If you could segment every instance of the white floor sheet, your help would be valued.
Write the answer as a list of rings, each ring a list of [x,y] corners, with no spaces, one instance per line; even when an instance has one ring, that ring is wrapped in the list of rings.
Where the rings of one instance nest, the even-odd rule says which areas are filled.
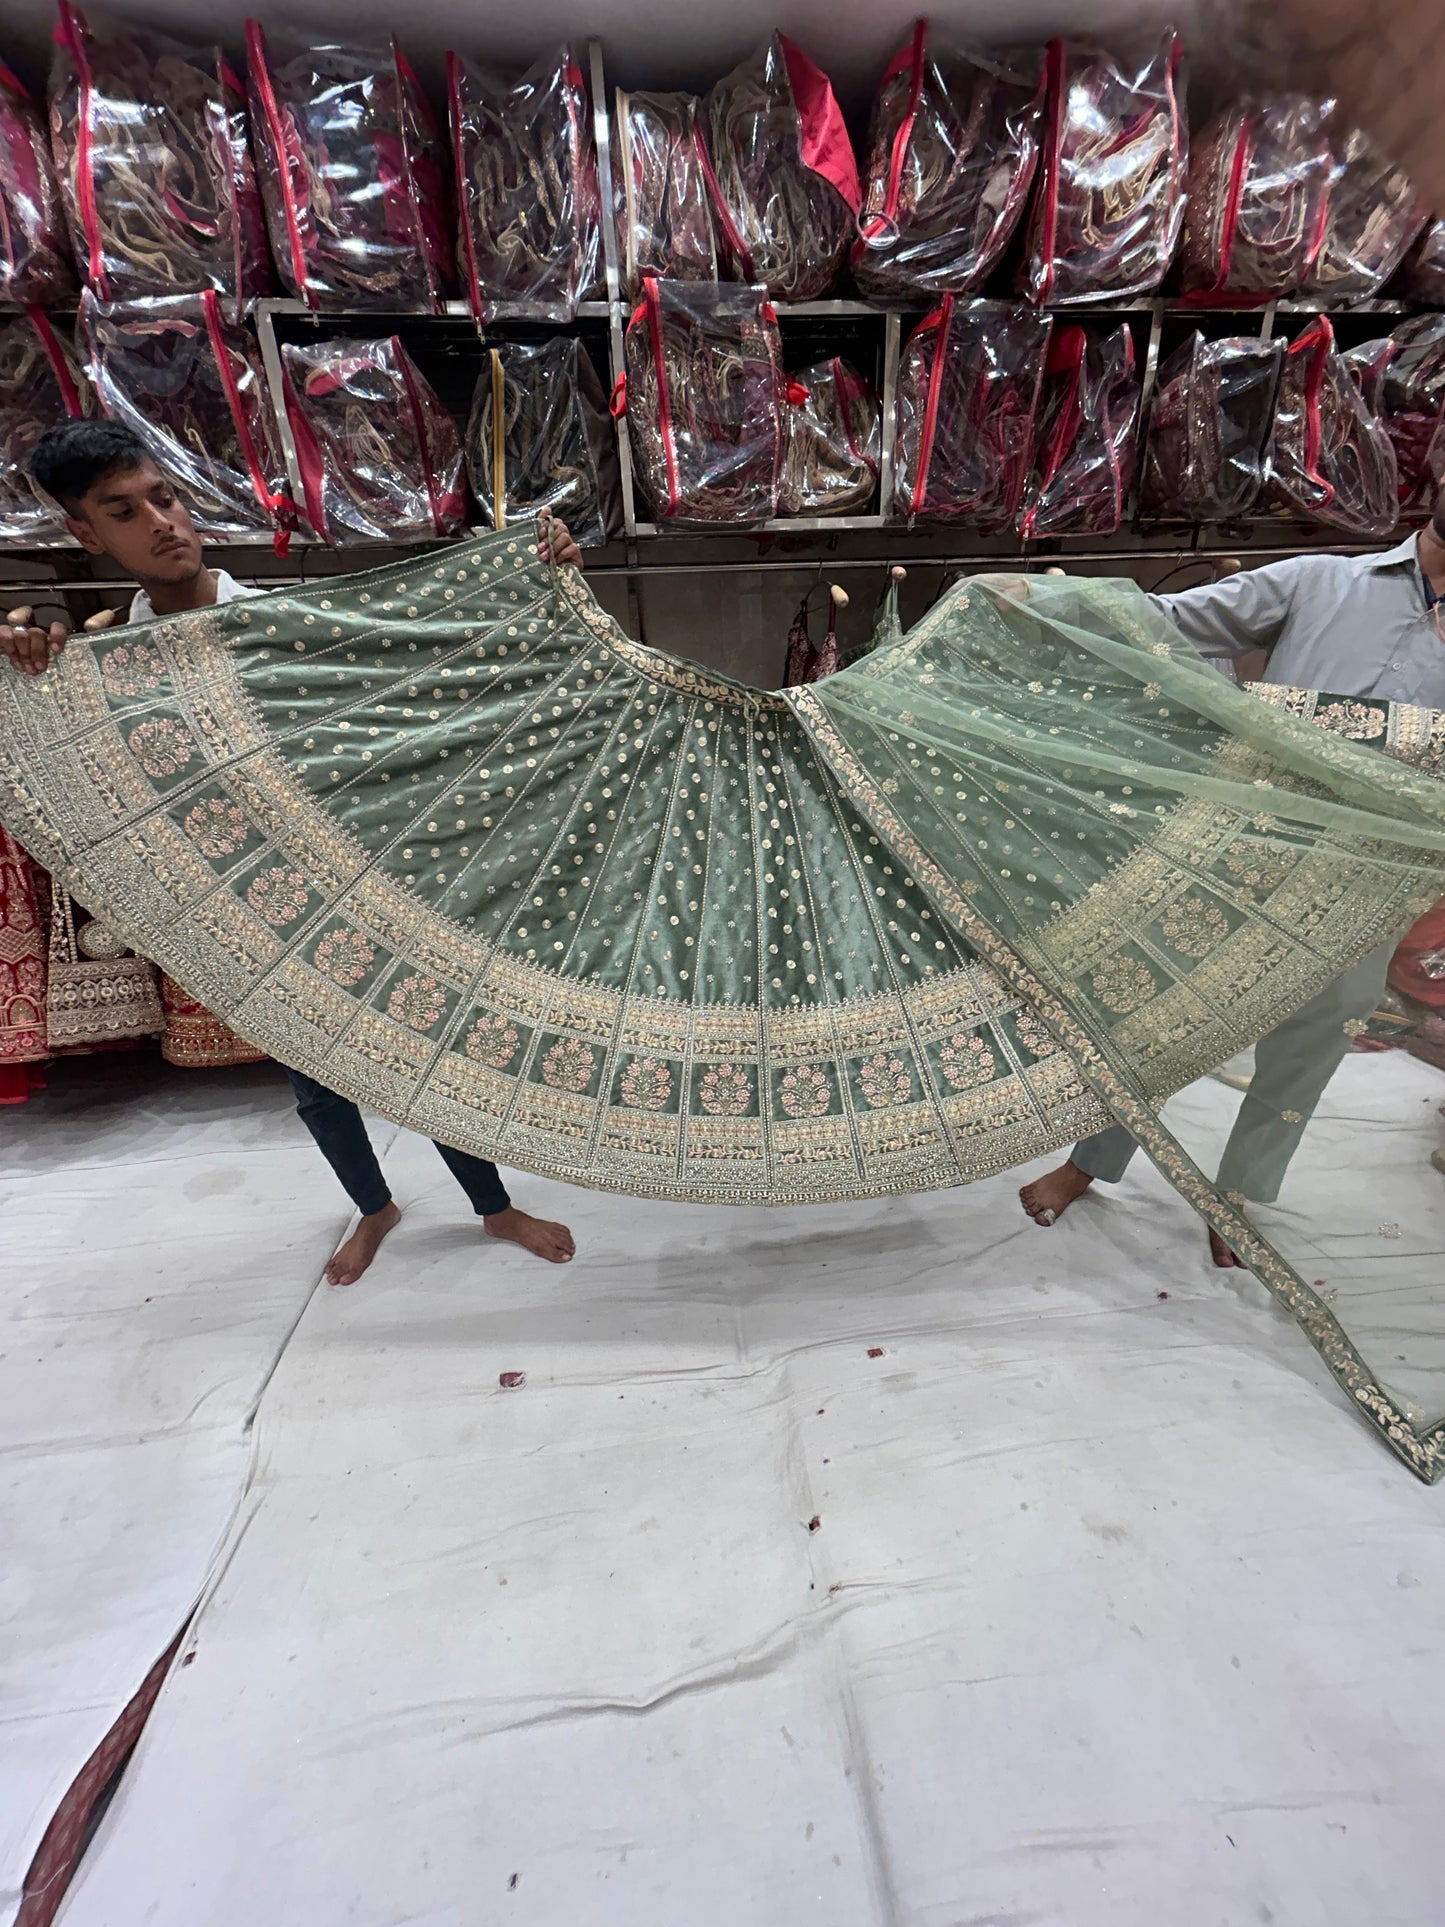
[[[1439,1927],[1445,1770],[1445,1489],[1419,1486],[1353,1415],[1301,1335],[1245,1275],[1214,1272],[1198,1224],[1145,1165],[1044,1233],[1020,1216],[1016,1174],[950,1195],[790,1213],[645,1205],[518,1179],[517,1201],[573,1223],[580,1255],[558,1270],[484,1240],[432,1150],[402,1135],[386,1163],[408,1215],[361,1286],[310,1292],[339,1215],[278,1111],[205,1114],[156,1099],[138,1127],[122,1106],[75,1151],[34,1152],[22,1191],[26,1242],[48,1252],[6,1366],[31,1414],[10,1414],[21,1548],[39,1553],[37,1588],[16,1614],[21,1711],[51,1764],[33,1773],[20,1736],[21,1819],[41,1821],[92,1711],[114,1713],[190,1607],[210,1543],[240,1499],[207,1599],[61,1916],[63,1927],[491,1927],[883,1927],[1252,1927],[1255,1922]],[[1371,1059],[1371,1080],[1400,1080],[1419,1119],[1404,1151],[1424,1163],[1445,1131],[1403,1060]],[[134,1290],[152,1283],[185,1326],[150,1348]],[[25,1361],[75,1349],[66,1414]],[[1192,1101],[1222,1111],[1236,1096],[1210,1083]],[[279,1349],[250,1434],[243,1419]]]

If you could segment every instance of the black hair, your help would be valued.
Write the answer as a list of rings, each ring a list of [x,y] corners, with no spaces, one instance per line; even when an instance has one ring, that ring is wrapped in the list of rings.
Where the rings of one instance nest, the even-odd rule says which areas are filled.
[[[78,418],[65,421],[44,431],[27,461],[29,473],[38,486],[73,514],[88,491],[109,472],[133,470],[153,457],[137,431],[115,420]]]

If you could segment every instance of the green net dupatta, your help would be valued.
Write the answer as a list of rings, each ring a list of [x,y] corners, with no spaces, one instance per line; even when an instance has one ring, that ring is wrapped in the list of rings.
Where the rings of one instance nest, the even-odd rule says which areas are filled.
[[[811,1202],[964,1184],[1122,1118],[1179,1187],[1267,1273],[1270,1251],[1162,1131],[1158,1104],[1276,1023],[1438,896],[1445,867],[1441,734],[1431,716],[1393,717],[1390,755],[1236,689],[1203,664],[1133,584],[1064,578],[975,579],[850,671],[782,697],[747,689],[630,641],[600,609],[578,575],[540,562],[528,527],[338,580],[76,641],[41,679],[0,669],[0,817],[41,862],[217,1014],[284,1062],[412,1127],[498,1162],[628,1193],[695,1201]]]

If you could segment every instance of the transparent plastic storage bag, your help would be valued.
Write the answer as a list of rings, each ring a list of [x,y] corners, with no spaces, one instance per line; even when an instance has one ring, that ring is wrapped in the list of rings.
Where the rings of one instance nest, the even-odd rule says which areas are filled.
[[[612,406],[626,409],[636,478],[657,520],[666,524],[749,524],[776,515],[784,446],[785,383],[777,318],[762,287],[665,283],[649,276],[625,334],[626,373]]]
[[[489,350],[478,378],[466,435],[467,465],[483,518],[495,528],[553,510],[583,549],[601,547],[622,528],[622,510],[615,440],[602,383],[582,342],[560,335],[544,343],[507,342]]]
[[[1019,511],[1033,453],[1036,416],[1052,321],[1025,304],[980,300],[957,304],[947,295],[937,311],[920,322],[906,346],[899,375],[895,429],[897,511],[904,519],[972,523],[987,533],[1011,528]]]
[[[285,404],[301,477],[308,520],[323,539],[337,545],[360,542],[401,542],[456,537],[465,530],[467,515],[461,443],[453,421],[396,336],[374,340],[337,339],[282,347]]]
[[[804,300],[828,294],[843,266],[861,203],[857,166],[843,117],[825,73],[794,43],[776,32],[766,46],[717,84],[707,96],[707,143],[718,194],[717,215],[720,229],[745,281],[763,285],[777,299]]]
[[[561,321],[574,319],[579,303],[593,295],[598,280],[601,240],[598,176],[587,87],[571,46],[564,46],[556,56],[538,63],[519,79],[502,76],[450,52],[446,55],[449,111],[458,205],[458,272],[474,317],[480,322],[497,312]]]
[[[60,2],[49,99],[53,147],[77,260],[90,287],[103,301],[125,301],[215,291],[235,313],[240,302],[272,291],[264,221],[249,142],[245,96],[241,81],[219,48],[184,45],[160,33]]]
[[[1199,305],[1252,305],[1290,294],[1309,277],[1323,245],[1335,159],[1326,131],[1327,105],[1305,95],[1295,94],[1260,100],[1246,98],[1225,108],[1192,144],[1181,252],[1181,287]]]
[[[1445,314],[1428,312],[1401,322],[1388,336],[1359,345],[1344,357],[1359,383],[1367,406],[1383,425],[1395,451],[1398,474],[1398,499],[1402,509],[1432,507],[1440,476],[1442,416],[1445,412]]]
[[[1108,331],[1071,324],[1056,324],[1049,344],[1036,440],[1035,460],[1018,524],[1022,538],[1113,534],[1123,525],[1134,477],[1140,397],[1132,333],[1127,324]]]
[[[37,491],[25,467],[40,435],[63,420],[92,413],[93,397],[72,351],[43,311],[34,309],[17,316],[0,319],[0,544],[44,546],[71,544],[59,507]]]
[[[1305,292],[1335,303],[1371,297],[1393,276],[1428,220],[1428,210],[1409,178],[1366,133],[1356,129],[1334,140],[1334,160],[1321,245],[1301,286]]]
[[[246,22],[252,132],[275,264],[290,294],[314,306],[438,310],[453,284],[453,222],[450,165],[440,127],[418,79],[394,39],[387,51],[321,46],[275,58],[258,22]]]
[[[1146,515],[1203,523],[1233,520],[1249,512],[1258,500],[1264,479],[1264,462],[1284,344],[1251,337],[1208,339],[1197,331],[1160,366],[1149,411],[1140,479],[1140,507]]]
[[[296,520],[274,414],[269,403],[258,344],[249,328],[227,322],[215,292],[124,305],[100,303],[88,290],[81,302],[77,334],[103,412],[134,429],[159,467],[171,477],[204,537],[225,537],[277,530],[280,550]]]
[[[881,416],[879,398],[855,367],[836,355],[788,377],[784,459],[778,508],[782,515],[823,516],[865,510],[875,491],[880,470]]]
[[[1398,474],[1394,449],[1382,424],[1371,411],[1346,360],[1337,349],[1332,325],[1327,315],[1320,315],[1288,346],[1281,373],[1266,469],[1265,506],[1361,537],[1382,537],[1392,532],[1398,519]]]
[[[865,293],[883,299],[970,293],[980,285],[1002,255],[1022,216],[1037,163],[1043,103],[1043,62],[1035,49],[992,54],[941,47],[924,21],[918,21],[911,40],[886,71],[873,112],[864,204],[851,260],[854,278]]]
[[[1172,30],[1131,56],[1055,39],[1046,54],[1048,98],[1019,286],[1038,305],[1054,306],[1147,292],[1159,285],[1173,258],[1183,218],[1188,139],[1180,88],[1181,42]]]
[[[686,93],[624,92],[616,93],[614,163],[618,252],[625,290],[635,300],[647,275],[668,279],[711,282],[729,278],[727,252],[720,249],[716,223],[717,194],[706,144],[701,101]]]
[[[77,282],[60,190],[54,167],[45,120],[21,81],[0,62],[0,306],[64,306],[75,299]]]

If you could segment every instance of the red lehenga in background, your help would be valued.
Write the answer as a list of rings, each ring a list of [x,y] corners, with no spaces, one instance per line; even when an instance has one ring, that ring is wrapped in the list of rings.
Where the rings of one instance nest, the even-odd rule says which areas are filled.
[[[45,1081],[43,1066],[48,1058],[45,1001],[47,936],[37,897],[35,871],[24,851],[0,824],[0,1105],[23,1104]]]

